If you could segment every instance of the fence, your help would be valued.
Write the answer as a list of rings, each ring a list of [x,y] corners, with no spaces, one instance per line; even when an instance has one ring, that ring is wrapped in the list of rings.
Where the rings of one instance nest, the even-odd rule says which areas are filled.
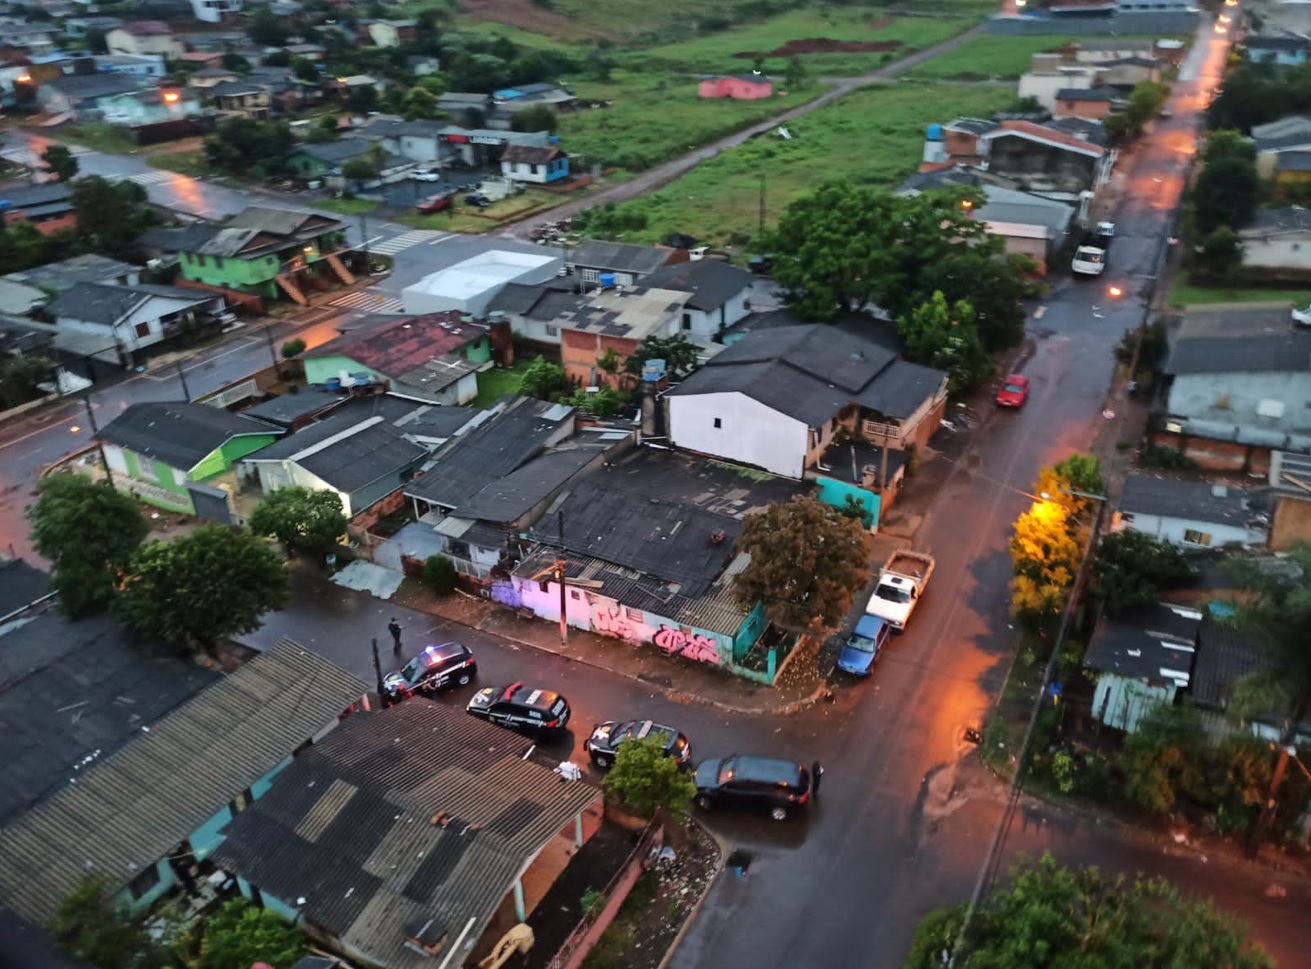
[[[606,902],[585,913],[576,927],[547,965],[547,969],[577,969],[614,919],[637,879],[646,867],[646,861],[652,850],[663,845],[663,826],[658,813],[644,830],[635,847],[623,865],[600,895]]]

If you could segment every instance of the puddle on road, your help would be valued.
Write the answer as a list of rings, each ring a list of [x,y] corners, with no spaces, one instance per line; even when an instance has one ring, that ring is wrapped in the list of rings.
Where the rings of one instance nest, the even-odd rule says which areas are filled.
[[[737,877],[741,878],[745,876],[753,860],[753,855],[749,852],[739,849],[731,852],[726,861],[726,867],[734,872]]]

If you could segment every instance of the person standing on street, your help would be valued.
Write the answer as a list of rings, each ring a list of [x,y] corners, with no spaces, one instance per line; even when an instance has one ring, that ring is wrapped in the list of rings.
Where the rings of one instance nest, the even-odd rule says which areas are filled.
[[[393,650],[395,655],[400,655],[402,644],[401,638],[402,628],[398,623],[395,617],[392,618],[387,628],[391,634],[394,643]]]
[[[816,759],[812,764],[811,770],[812,784],[812,794],[817,796],[819,792],[821,780],[824,770],[820,762]]]

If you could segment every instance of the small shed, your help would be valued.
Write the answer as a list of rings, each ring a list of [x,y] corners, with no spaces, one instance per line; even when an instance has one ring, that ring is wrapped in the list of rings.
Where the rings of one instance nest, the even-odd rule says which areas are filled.
[[[772,82],[768,77],[758,74],[732,76],[713,76],[703,79],[698,85],[698,95],[703,98],[728,98],[744,100],[764,99],[773,95]]]
[[[1111,727],[1129,732],[1135,731],[1140,720],[1158,703],[1174,704],[1178,691],[1190,686],[1203,612],[1179,605],[1160,604],[1125,616],[1100,617],[1085,654],[1083,665],[1097,674],[1092,710],[1094,718]]]

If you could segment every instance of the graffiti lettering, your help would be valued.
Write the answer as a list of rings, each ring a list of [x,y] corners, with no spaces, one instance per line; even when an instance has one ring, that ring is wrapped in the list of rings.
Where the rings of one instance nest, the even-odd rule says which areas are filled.
[[[678,655],[695,661],[718,665],[721,660],[716,640],[701,634],[689,634],[678,628],[662,625],[655,634],[652,641],[657,648],[671,655]]]
[[[594,631],[602,634],[614,636],[629,641],[635,641],[637,637],[631,624],[625,616],[623,608],[616,603],[593,600],[592,623]]]

